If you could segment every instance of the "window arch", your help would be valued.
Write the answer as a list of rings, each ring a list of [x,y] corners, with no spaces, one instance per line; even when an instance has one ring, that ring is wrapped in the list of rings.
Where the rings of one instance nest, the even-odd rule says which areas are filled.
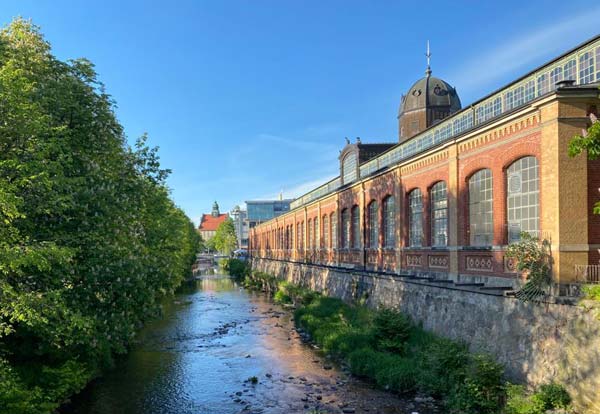
[[[352,214],[352,236],[351,234],[352,242],[352,248],[357,249],[361,247],[360,228],[360,210],[358,204],[352,207],[351,216]]]
[[[382,207],[383,209],[383,234],[384,238],[383,243],[385,248],[391,248],[395,247],[395,200],[393,196],[387,196],[383,201]]]
[[[342,162],[342,184],[344,185],[349,183],[357,179],[358,163],[358,158],[356,152],[349,152],[344,158]]]
[[[297,248],[298,250],[302,250],[303,248],[303,230],[304,222],[299,222],[297,225]]]
[[[492,172],[488,169],[482,169],[473,174],[469,180],[469,215],[470,237],[470,244],[474,246],[491,246],[493,239],[493,206],[492,183]]]
[[[537,159],[532,156],[527,156],[519,159],[511,164],[506,171],[507,177],[507,209],[508,241],[509,243],[520,240],[520,232],[527,232],[535,235],[539,235],[539,168]]]
[[[375,249],[379,247],[379,222],[378,218],[379,210],[377,201],[373,200],[368,206],[368,213],[369,235],[369,239],[368,243],[369,247]]]
[[[314,228],[314,232],[313,237],[314,237],[313,246],[316,249],[320,248],[319,247],[320,236],[319,219],[318,217],[315,217],[313,221]]]
[[[331,229],[331,242],[332,248],[337,248],[338,244],[337,222],[337,216],[335,212],[331,213],[330,217]]]
[[[322,220],[323,229],[322,242],[322,247],[325,249],[329,249],[330,232],[328,216],[327,215],[323,215]]]
[[[343,209],[342,212],[342,241],[341,239],[342,244],[342,248],[346,248],[346,249],[350,247],[350,233],[351,235],[350,226],[351,226],[350,213],[349,209]]]
[[[447,246],[448,236],[448,209],[447,186],[445,181],[440,181],[431,187],[430,193],[431,195],[431,230],[432,246]]]
[[[422,194],[419,188],[412,190],[409,194],[409,245],[417,247],[422,246],[423,232],[423,213]]]

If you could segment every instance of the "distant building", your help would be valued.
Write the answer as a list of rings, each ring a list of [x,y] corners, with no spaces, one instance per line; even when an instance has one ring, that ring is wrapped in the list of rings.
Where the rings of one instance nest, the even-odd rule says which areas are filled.
[[[247,217],[249,224],[249,228],[252,228],[258,224],[269,220],[289,211],[292,199],[281,199],[277,200],[262,200],[246,201],[247,209]]]
[[[218,226],[227,219],[229,218],[229,214],[220,214],[219,209],[218,203],[215,201],[213,205],[212,212],[209,214],[203,214],[199,225],[198,230],[202,238],[205,242],[212,238],[216,233]]]
[[[235,231],[238,242],[238,248],[247,249],[248,247],[248,237],[249,225],[247,217],[247,211],[242,209],[237,205],[231,212],[231,216],[234,222]]]

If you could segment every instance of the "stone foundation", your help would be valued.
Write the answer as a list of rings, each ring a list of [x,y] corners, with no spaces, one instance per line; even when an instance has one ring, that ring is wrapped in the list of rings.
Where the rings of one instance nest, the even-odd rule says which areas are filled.
[[[414,280],[357,271],[351,271],[299,263],[253,258],[252,263],[254,269],[271,274],[288,281],[328,295],[351,301],[361,298],[365,299],[368,306],[375,308],[382,306],[397,309],[411,316],[416,323],[422,324],[425,329],[443,336],[468,343],[472,351],[489,352],[505,365],[507,377],[513,381],[536,385],[553,381],[563,383],[574,398],[576,407],[582,413],[600,413],[600,323],[598,310],[578,306],[524,303],[516,299],[484,292],[472,292],[447,286],[434,286]]]

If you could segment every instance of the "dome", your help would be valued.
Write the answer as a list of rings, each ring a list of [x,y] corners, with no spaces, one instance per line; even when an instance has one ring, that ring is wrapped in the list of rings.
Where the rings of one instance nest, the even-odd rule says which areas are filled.
[[[461,109],[461,103],[455,89],[445,81],[436,77],[430,76],[429,74],[425,77],[420,79],[412,85],[407,94],[402,97],[399,113],[399,115],[409,111],[434,107],[446,107],[452,113]]]
[[[426,76],[420,79],[412,85],[407,94],[402,96],[398,117],[399,131],[399,138],[400,142],[408,139],[461,109],[461,103],[455,88],[443,80],[431,75],[431,70],[428,65],[426,72]]]

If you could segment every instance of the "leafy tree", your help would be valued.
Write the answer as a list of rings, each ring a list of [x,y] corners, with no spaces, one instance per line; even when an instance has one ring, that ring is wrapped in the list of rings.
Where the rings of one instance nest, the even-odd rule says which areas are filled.
[[[198,250],[199,252],[203,252],[206,251],[206,244],[201,235],[198,235],[199,242],[198,243]]]
[[[205,245],[209,253],[210,252],[215,252],[217,251],[216,244],[216,240],[214,236],[206,241]]]
[[[61,401],[80,388],[117,353],[125,352],[137,330],[146,320],[159,312],[161,299],[170,294],[190,272],[199,244],[199,237],[191,221],[170,199],[165,180],[170,171],[161,168],[156,148],[147,147],[145,135],[132,148],[127,145],[123,130],[114,113],[114,102],[98,80],[92,63],[84,59],[63,62],[56,59],[37,27],[24,19],[17,19],[0,32],[0,413],[42,413],[52,411]]]
[[[225,255],[230,255],[233,250],[237,247],[237,239],[234,224],[232,219],[228,218],[219,225],[213,238],[213,242],[216,250]]]
[[[600,158],[600,122],[594,114],[590,114],[590,117],[592,124],[587,130],[583,130],[581,135],[574,136],[569,144],[568,152],[569,156],[574,157],[585,151],[587,152],[587,158],[590,160],[596,160]],[[600,200],[594,206],[594,214],[600,214]]]

